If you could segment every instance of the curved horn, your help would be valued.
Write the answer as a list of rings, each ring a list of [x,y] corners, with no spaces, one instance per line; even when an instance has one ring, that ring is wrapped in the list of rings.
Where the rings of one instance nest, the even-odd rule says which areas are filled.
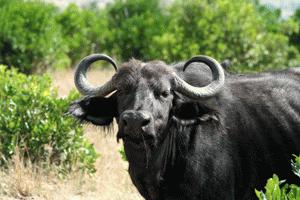
[[[196,87],[189,84],[182,79],[177,75],[174,72],[175,82],[175,89],[185,95],[191,98],[198,99],[200,99],[215,96],[222,88],[224,84],[225,78],[224,70],[223,69],[221,65],[214,59],[210,57],[201,55],[192,58],[186,62],[183,68],[183,72],[191,63],[197,62],[201,62],[204,63],[208,65],[212,72],[213,80],[209,85],[202,87]]]
[[[104,54],[92,54],[82,59],[77,67],[74,78],[75,85],[79,92],[84,95],[88,95],[105,96],[114,91],[115,89],[114,83],[113,83],[112,79],[111,79],[103,85],[101,86],[94,86],[89,83],[86,77],[86,74],[87,70],[93,62],[100,60],[103,60],[108,62],[113,65],[114,68],[117,72],[117,67],[115,61],[110,57]]]

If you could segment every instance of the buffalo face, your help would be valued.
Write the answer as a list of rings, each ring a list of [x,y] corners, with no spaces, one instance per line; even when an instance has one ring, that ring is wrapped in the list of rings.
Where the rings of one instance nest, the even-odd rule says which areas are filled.
[[[167,66],[161,62],[153,62],[146,64],[134,61],[127,63],[120,69],[115,78],[117,91],[116,96],[118,104],[118,109],[119,117],[117,121],[119,127],[118,138],[122,138],[131,142],[140,143],[146,141],[150,141],[155,144],[160,137],[167,124],[170,110],[171,110],[172,106],[173,95],[171,91],[171,76]]]

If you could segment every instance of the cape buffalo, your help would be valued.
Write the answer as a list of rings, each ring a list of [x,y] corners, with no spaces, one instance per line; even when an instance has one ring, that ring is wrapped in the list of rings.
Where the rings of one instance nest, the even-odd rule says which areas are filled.
[[[300,154],[300,74],[298,69],[252,74],[231,74],[225,73],[222,67],[215,59],[205,56],[196,56],[185,62],[169,65],[161,61],[153,61],[145,63],[133,59],[125,63],[118,69],[116,63],[109,57],[103,54],[94,54],[83,59],[78,66],[75,76],[75,83],[78,90],[85,97],[72,103],[69,112],[79,120],[89,122],[99,126],[109,126],[115,117],[118,127],[117,139],[123,139],[125,151],[129,164],[129,173],[133,183],[141,194],[147,200],[234,200],[243,200],[256,199],[254,189],[263,189],[267,179],[275,172],[281,179],[285,179],[290,183],[300,183],[296,176],[291,171],[290,161],[293,154]],[[90,65],[97,60],[104,60],[112,64],[116,71],[115,75],[102,86],[93,86],[86,80],[86,72]]]

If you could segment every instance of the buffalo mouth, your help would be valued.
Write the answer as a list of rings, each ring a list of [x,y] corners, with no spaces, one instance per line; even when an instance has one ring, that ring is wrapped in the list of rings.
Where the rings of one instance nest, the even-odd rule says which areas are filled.
[[[134,133],[124,133],[121,131],[119,131],[117,135],[117,140],[121,139],[126,143],[136,146],[144,146],[146,144],[151,144],[155,143],[156,139],[155,140],[154,134],[147,133],[141,132],[133,134]]]

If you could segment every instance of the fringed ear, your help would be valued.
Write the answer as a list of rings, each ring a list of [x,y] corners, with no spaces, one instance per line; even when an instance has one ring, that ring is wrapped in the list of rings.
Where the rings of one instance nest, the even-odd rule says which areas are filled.
[[[83,98],[83,99],[72,102],[69,108],[69,114],[76,118],[82,122],[86,122],[91,123],[98,126],[106,126],[107,128],[112,126],[113,119],[114,117],[118,117],[117,107],[117,103],[116,99],[113,94],[113,96],[109,97],[110,98],[100,97],[88,97],[90,96]]]
[[[211,108],[203,102],[192,100],[190,99],[177,94],[175,94],[175,96],[171,113],[172,114],[172,118],[175,122],[180,124],[183,125],[189,125],[198,124],[202,122],[205,122],[213,120],[214,121],[218,121],[218,112]]]

